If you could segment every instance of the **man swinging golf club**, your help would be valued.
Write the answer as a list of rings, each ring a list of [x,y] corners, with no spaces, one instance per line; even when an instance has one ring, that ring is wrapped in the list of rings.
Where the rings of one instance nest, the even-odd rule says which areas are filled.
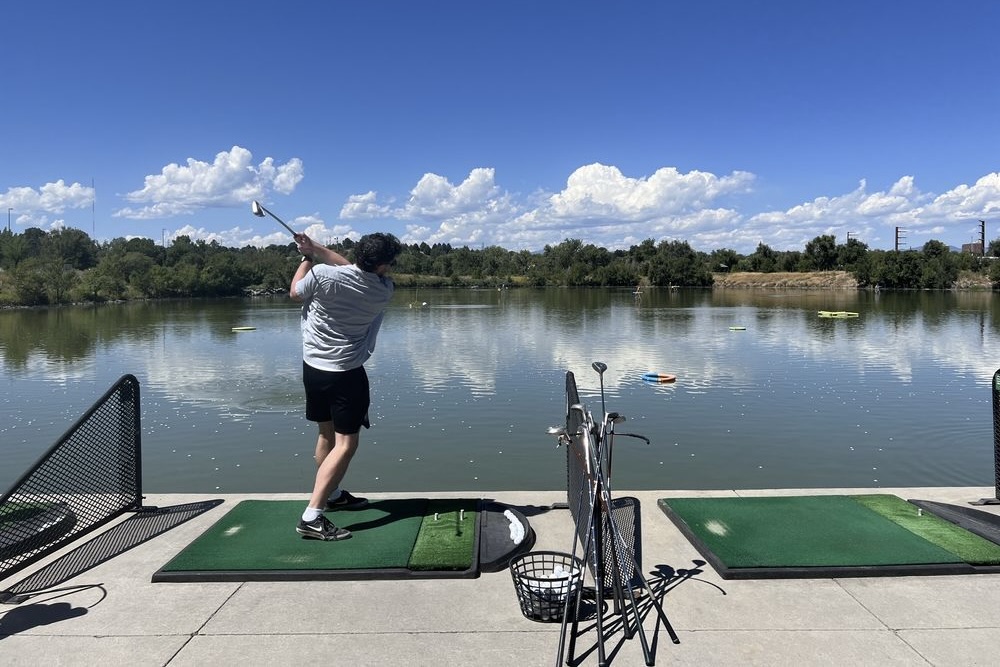
[[[402,250],[401,242],[392,234],[376,233],[363,236],[355,247],[355,260],[353,264],[337,252],[315,243],[305,234],[293,233],[298,249],[304,256],[291,282],[290,297],[302,303],[303,379],[306,397],[306,418],[317,423],[319,432],[315,452],[318,467],[310,500],[295,530],[307,539],[339,540],[351,537],[350,531],[338,527],[323,515],[323,511],[364,508],[368,501],[339,488],[358,446],[361,426],[369,427],[367,415],[370,402],[369,381],[363,365],[372,354],[384,313],[395,287],[386,273]]]

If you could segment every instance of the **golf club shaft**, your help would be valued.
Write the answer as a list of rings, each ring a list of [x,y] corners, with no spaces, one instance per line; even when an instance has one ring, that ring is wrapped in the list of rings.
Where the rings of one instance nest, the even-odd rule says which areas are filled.
[[[297,232],[277,216],[255,200],[252,203],[252,212],[259,217],[263,217],[265,214],[270,216],[284,227],[288,231],[293,235],[293,237],[297,236]]]
[[[295,237],[298,233],[282,220],[262,206],[261,208],[284,227],[290,233]]]

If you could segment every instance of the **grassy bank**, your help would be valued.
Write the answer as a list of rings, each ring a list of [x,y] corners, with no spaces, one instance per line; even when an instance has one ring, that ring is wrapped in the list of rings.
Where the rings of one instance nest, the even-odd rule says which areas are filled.
[[[847,271],[826,271],[805,273],[793,272],[759,273],[749,272],[713,273],[715,288],[771,288],[802,289],[858,289],[858,281]],[[988,290],[993,288],[988,276],[970,271],[962,271],[952,288],[957,289]]]

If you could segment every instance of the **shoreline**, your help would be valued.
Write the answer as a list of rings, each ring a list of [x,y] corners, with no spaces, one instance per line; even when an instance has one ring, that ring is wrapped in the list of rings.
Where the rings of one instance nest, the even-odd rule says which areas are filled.
[[[693,289],[779,289],[814,290],[874,290],[872,286],[861,287],[849,271],[819,271],[815,272],[747,272],[713,273],[713,284],[705,287],[696,287]],[[128,303],[171,301],[268,298],[281,295],[261,294],[257,295],[238,295],[219,297],[200,297],[188,296],[156,298],[124,299],[26,305],[0,303],[0,311],[42,309],[66,307],[95,307]],[[994,286],[987,276],[971,272],[963,272],[952,286],[946,289],[892,288],[881,288],[887,291],[994,291]],[[474,284],[445,285],[409,284],[405,282],[397,283],[397,289],[459,289],[480,290],[487,289]],[[658,286],[640,285],[644,289],[678,289],[682,286]],[[515,282],[503,289],[535,289],[525,285],[520,285]],[[594,289],[593,287],[577,286],[561,289]],[[616,289],[613,285],[596,289]]]
[[[748,272],[713,273],[713,288],[728,288],[751,289],[759,288],[784,289],[835,289],[839,290],[856,289],[870,290],[874,287],[860,287],[855,277],[849,271],[821,271],[808,273],[796,272],[776,272],[770,273]],[[970,272],[963,272],[949,290],[931,290],[935,291],[953,291],[957,290],[980,291],[992,291],[994,287],[987,276]]]

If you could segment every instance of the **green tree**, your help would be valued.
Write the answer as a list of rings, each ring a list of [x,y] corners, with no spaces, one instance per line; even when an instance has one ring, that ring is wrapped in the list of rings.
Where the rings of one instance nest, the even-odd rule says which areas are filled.
[[[868,252],[868,246],[864,243],[856,239],[848,239],[846,243],[837,247],[837,254],[836,263],[845,270],[852,271],[863,261]]]
[[[219,253],[209,257],[200,273],[200,282],[202,293],[209,296],[231,296],[240,294],[245,286],[240,279],[234,259],[232,255]]]
[[[712,284],[713,278],[707,267],[707,258],[693,250],[687,242],[679,241],[661,242],[657,248],[657,254],[653,261],[648,275],[650,283],[654,285],[708,286]]]
[[[777,264],[777,257],[775,251],[767,245],[761,242],[758,245],[754,253],[747,257],[748,270],[755,272],[775,272]]]
[[[835,236],[829,235],[821,235],[806,244],[804,255],[808,265],[816,270],[825,271],[836,269],[838,256]]]
[[[85,232],[77,229],[65,228],[50,232],[43,240],[40,248],[42,255],[48,258],[61,260],[62,264],[67,264],[76,269],[83,270],[97,265],[98,247]]]
[[[13,268],[29,256],[29,247],[26,237],[22,234],[13,235],[5,230],[0,235],[2,242],[0,245],[0,268],[8,270]]]
[[[914,250],[897,251],[893,250],[882,253],[879,257],[880,261],[876,263],[872,270],[872,277],[874,284],[890,288],[911,288],[920,286],[921,270],[921,258],[920,253]]]
[[[734,250],[723,248],[724,249],[713,250],[709,255],[709,270],[715,272],[721,272],[728,273],[735,270],[742,256]]]
[[[784,252],[776,253],[775,270],[783,272],[799,272],[808,270],[809,264],[801,251],[786,251]]]
[[[929,289],[941,289],[950,288],[957,279],[958,275],[957,263],[954,254],[943,242],[932,240],[924,244],[921,252],[922,256],[920,271],[919,287]]]
[[[46,291],[44,285],[44,271],[46,267],[45,263],[40,257],[30,257],[19,263],[10,273],[10,281],[19,304],[26,305],[44,305],[48,303]]]
[[[1000,257],[1000,238],[993,240],[989,242],[987,250],[985,254],[989,257]]]

